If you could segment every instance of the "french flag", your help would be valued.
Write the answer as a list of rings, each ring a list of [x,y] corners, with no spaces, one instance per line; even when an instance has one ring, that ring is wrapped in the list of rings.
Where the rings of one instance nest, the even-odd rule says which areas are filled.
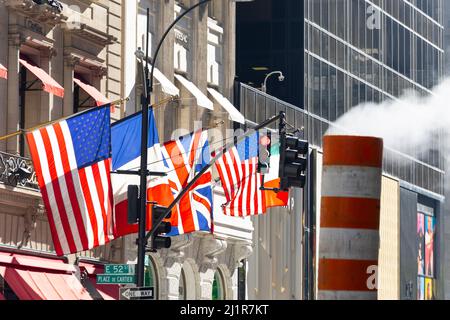
[[[141,112],[133,115],[113,124],[111,129],[112,149],[112,167],[113,171],[120,170],[126,170],[137,171],[140,169],[142,114]],[[114,237],[119,237],[138,232],[138,224],[128,224],[128,204],[127,195],[128,185],[140,185],[140,179],[139,175],[125,175],[113,174],[111,177],[114,194]],[[155,172],[166,172],[164,164],[157,130],[154,116],[152,110],[149,110],[148,151],[148,163],[147,170]],[[148,177],[147,182],[147,201],[156,202],[161,206],[169,206],[174,199],[166,177]],[[151,224],[150,205],[147,209],[147,225],[145,229],[150,230]]]

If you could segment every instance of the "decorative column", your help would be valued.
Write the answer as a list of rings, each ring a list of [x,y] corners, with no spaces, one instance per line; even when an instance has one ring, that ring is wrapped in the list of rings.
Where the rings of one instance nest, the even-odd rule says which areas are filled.
[[[79,63],[79,59],[70,55],[66,55],[64,58],[64,94],[63,115],[64,117],[72,114],[74,109],[74,81],[73,83],[74,75],[74,71],[75,65]]]
[[[226,257],[226,263],[229,273],[232,278],[231,288],[229,296],[233,298],[233,300],[238,300],[238,292],[237,269],[242,266],[242,261],[246,259],[251,256],[253,252],[253,248],[251,243],[247,242],[239,242],[232,245]]]
[[[19,64],[20,46],[23,40],[20,34],[16,33],[13,34],[9,34],[8,43],[8,83],[7,87],[8,92],[7,111],[7,132],[12,133],[19,130],[20,122],[19,92],[19,76],[20,68]],[[16,154],[19,152],[19,143],[20,141],[19,136],[11,138],[7,140],[7,153]]]
[[[155,117],[158,125],[161,141],[168,141],[171,137],[173,131],[178,128],[177,123],[177,102],[173,102],[165,106],[155,109]],[[162,46],[156,62],[156,65],[161,72],[170,80],[174,83],[174,41],[175,43],[174,32],[170,32]],[[157,20],[155,33],[155,37],[159,42],[165,30],[174,19],[174,0],[153,0],[156,4],[156,10],[158,14],[155,15]],[[156,98],[159,102],[163,95],[157,95]]]
[[[163,265],[164,274],[160,278],[160,296],[161,300],[179,300],[179,286],[183,261],[185,258],[185,251],[192,243],[189,236],[184,237],[180,237],[172,238],[172,247],[168,250],[161,250],[160,255],[164,262]]]
[[[40,119],[38,124],[45,123],[52,120],[52,117],[54,105],[54,95],[44,91],[42,91],[40,95]],[[52,74],[52,66],[51,61],[52,57],[56,56],[56,52],[53,48],[45,47],[40,50],[40,67],[46,72],[50,75]]]
[[[218,256],[227,250],[227,243],[225,240],[221,240],[208,237],[201,239],[200,249],[198,256],[198,260],[201,261],[199,270],[200,276],[201,300],[212,300],[212,290],[214,281],[214,277],[218,264]]]

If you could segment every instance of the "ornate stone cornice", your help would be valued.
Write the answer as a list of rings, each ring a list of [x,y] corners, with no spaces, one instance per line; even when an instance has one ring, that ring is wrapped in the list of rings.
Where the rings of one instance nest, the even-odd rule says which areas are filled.
[[[38,4],[32,0],[3,0],[6,6],[11,10],[19,13],[34,20],[54,26],[64,22],[69,18],[64,15],[55,8],[47,4]]]
[[[68,33],[78,36],[86,40],[94,43],[101,46],[105,46],[117,43],[118,39],[115,37],[92,27],[85,23],[80,23],[73,25],[66,23],[64,26]]]

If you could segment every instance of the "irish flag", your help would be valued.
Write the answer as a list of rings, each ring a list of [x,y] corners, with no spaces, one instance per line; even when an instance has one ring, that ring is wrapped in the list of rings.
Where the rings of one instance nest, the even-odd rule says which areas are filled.
[[[269,188],[279,188],[280,186],[279,168],[280,162],[280,146],[279,141],[274,142],[271,146],[270,168],[269,173],[265,175],[264,180],[264,187]],[[288,205],[289,196],[289,192],[281,192],[277,193],[273,191],[264,191],[265,193],[266,208],[277,207],[283,207]]]

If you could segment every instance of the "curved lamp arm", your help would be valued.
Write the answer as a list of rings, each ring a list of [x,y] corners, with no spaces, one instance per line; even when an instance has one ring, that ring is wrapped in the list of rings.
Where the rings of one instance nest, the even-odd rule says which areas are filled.
[[[266,93],[267,89],[267,82],[268,80],[272,75],[279,74],[280,83],[282,81],[284,81],[284,76],[282,72],[280,71],[274,71],[270,73],[265,77],[265,78],[264,82],[262,86],[262,91]]]

